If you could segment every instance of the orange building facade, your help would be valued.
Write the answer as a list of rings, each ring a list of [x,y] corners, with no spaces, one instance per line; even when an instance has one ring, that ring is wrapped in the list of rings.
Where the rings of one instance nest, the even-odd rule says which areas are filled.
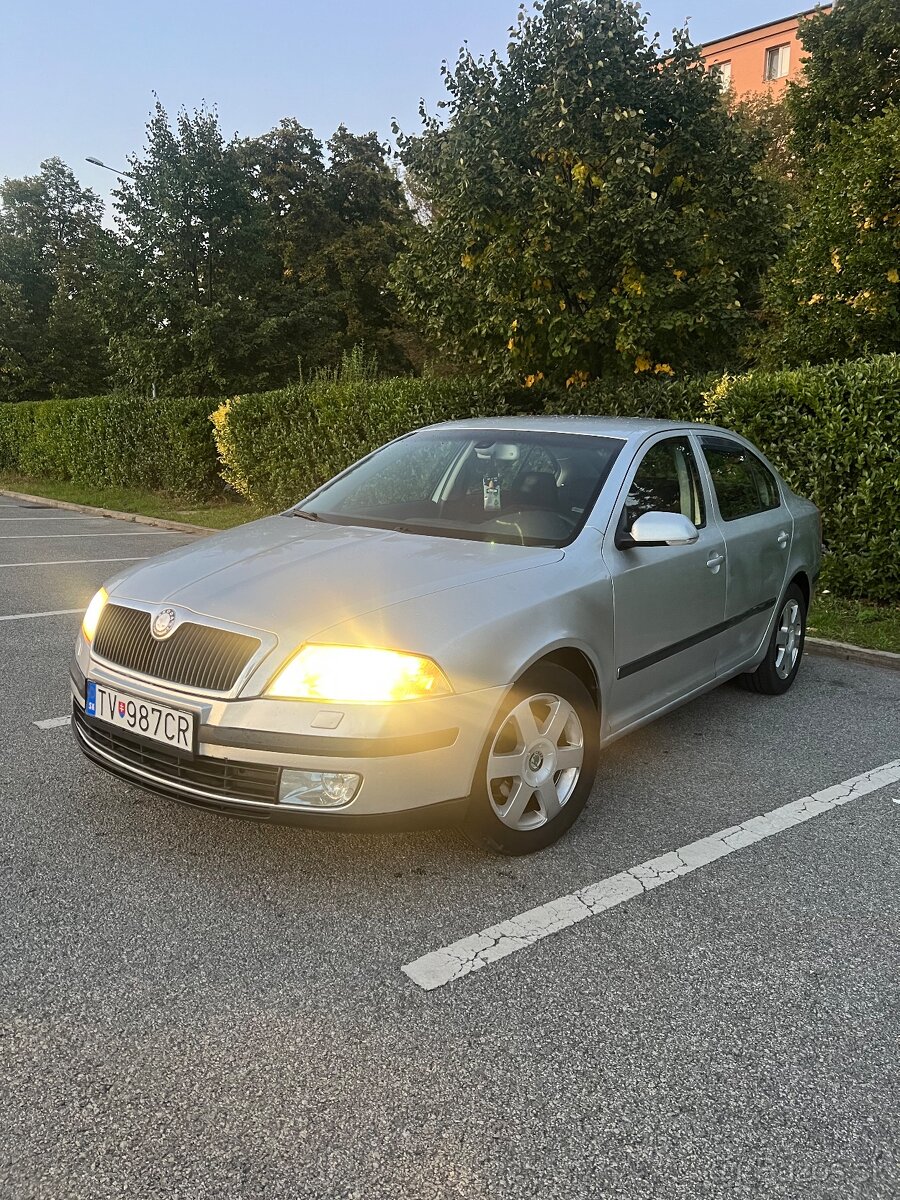
[[[768,92],[778,96],[788,82],[802,74],[802,49],[797,30],[803,20],[817,13],[830,11],[831,5],[823,5],[780,20],[746,30],[702,45],[701,52],[708,69],[719,74],[723,90],[731,89],[737,98],[753,93]]]

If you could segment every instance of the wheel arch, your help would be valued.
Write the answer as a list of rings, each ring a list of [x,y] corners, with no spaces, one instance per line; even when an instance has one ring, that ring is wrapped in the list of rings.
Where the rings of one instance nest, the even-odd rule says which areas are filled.
[[[603,724],[603,692],[598,667],[584,648],[571,644],[563,644],[551,648],[540,653],[523,665],[510,685],[507,695],[512,691],[526,674],[536,668],[547,664],[554,665],[566,670],[577,678],[587,690],[594,704],[597,714],[597,732],[602,738]]]
[[[564,646],[556,649],[543,656],[530,666],[532,667],[549,663],[556,665],[568,671],[581,681],[591,696],[599,715],[601,708],[601,692],[599,680],[594,664],[584,651],[574,646]]]
[[[797,585],[803,594],[806,608],[808,612],[810,606],[812,591],[812,585],[809,576],[803,569],[794,574],[789,582],[788,587],[794,584]]]

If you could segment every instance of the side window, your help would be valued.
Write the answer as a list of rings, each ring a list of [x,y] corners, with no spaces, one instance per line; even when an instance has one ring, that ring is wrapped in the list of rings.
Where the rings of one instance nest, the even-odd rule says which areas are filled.
[[[705,523],[704,501],[697,468],[688,440],[684,438],[671,438],[658,443],[648,450],[638,468],[626,499],[623,520],[624,531],[629,531],[637,518],[647,512],[656,511],[679,513],[693,522],[700,529]]]
[[[777,482],[771,472],[752,452],[729,440],[705,436],[701,441],[716,493],[722,518],[727,522],[780,507],[780,495]]]

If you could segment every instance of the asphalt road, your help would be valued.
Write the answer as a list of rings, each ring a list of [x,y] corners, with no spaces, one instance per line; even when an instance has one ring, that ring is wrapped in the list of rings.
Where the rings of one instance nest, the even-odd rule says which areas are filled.
[[[604,755],[594,800],[567,840],[532,859],[505,861],[478,853],[453,832],[386,836],[331,835],[244,823],[180,807],[104,776],[79,756],[68,730],[33,724],[67,713],[69,659],[81,608],[118,563],[97,561],[155,554],[190,539],[119,522],[24,506],[0,496],[0,619],[0,671],[0,971],[2,975],[0,1196],[12,1198],[442,1198],[534,1200],[896,1197],[900,1191],[900,854],[900,781],[768,839],[433,991],[422,991],[399,968],[427,952],[708,834],[900,758],[900,674],[809,657],[790,696],[770,700],[727,686],[616,745]]]

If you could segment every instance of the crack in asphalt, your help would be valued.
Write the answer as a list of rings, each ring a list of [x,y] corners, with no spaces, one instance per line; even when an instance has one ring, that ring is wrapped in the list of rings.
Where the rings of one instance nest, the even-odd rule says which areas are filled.
[[[644,894],[726,856],[900,780],[900,759],[678,848],[567,895],[555,899],[428,954],[401,968],[414,983],[428,991],[459,979],[487,965],[631,899]]]

